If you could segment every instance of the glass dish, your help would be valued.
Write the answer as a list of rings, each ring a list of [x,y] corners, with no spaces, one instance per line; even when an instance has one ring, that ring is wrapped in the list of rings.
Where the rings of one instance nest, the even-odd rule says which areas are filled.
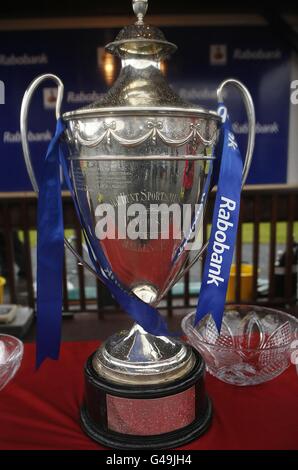
[[[182,327],[190,343],[201,353],[205,360],[208,372],[217,378],[228,383],[242,386],[259,384],[270,380],[279,375],[290,365],[294,342],[298,337],[298,320],[290,315],[278,310],[258,306],[236,305],[226,306],[220,336],[211,315],[206,316],[194,327],[195,312],[191,312],[182,320]]]
[[[7,384],[15,375],[20,366],[22,360],[24,347],[21,341],[15,337],[8,335],[0,334],[0,390],[4,388]]]

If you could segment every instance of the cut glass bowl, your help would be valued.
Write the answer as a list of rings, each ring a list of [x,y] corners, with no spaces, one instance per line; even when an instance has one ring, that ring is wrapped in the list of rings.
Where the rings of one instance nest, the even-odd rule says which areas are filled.
[[[294,352],[293,346],[297,345],[298,331],[298,320],[294,317],[278,310],[256,306],[234,305],[226,307],[224,314],[220,335],[219,335],[214,321],[211,315],[206,316],[194,327],[195,312],[191,312],[182,320],[182,327],[190,342],[201,354],[204,358],[208,372],[224,382],[240,386],[260,384],[280,375],[291,364],[291,356]]]
[[[0,390],[4,388],[7,383],[13,378],[20,366],[22,360],[23,354],[23,343],[18,339],[10,335],[0,334]]]

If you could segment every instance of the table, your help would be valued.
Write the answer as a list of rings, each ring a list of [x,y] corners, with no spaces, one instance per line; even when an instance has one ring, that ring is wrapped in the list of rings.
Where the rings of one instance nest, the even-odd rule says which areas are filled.
[[[98,347],[98,342],[90,341],[86,342],[66,342],[62,344],[60,361],[46,361],[38,372],[34,370],[35,345],[26,343],[22,365],[15,378],[0,393],[0,449],[103,449],[103,447],[94,442],[84,435],[79,426],[79,408],[83,393],[83,365],[88,355]],[[193,442],[182,447],[182,449],[298,449],[298,378],[295,366],[291,367],[279,377],[265,384],[249,387],[239,387],[222,383],[208,374],[206,376],[206,386],[214,406],[213,424],[205,435]]]

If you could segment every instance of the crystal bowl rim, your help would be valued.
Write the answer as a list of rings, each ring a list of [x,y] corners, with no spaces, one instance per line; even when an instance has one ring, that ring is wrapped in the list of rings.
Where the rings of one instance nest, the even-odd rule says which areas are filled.
[[[193,331],[197,339],[198,343],[210,347],[223,350],[230,351],[237,351],[244,352],[242,351],[253,352],[261,352],[273,350],[284,350],[285,348],[289,348],[293,340],[284,345],[267,347],[255,348],[244,348],[233,346],[221,345],[217,345],[213,343],[210,343],[199,338],[195,328],[191,325]],[[263,307],[259,305],[241,304],[227,304],[225,307],[225,313],[228,307],[232,307],[236,310],[238,308],[250,308],[259,310],[260,309],[266,310],[266,311],[280,315],[285,316],[290,322],[295,324],[295,331],[298,332],[298,319],[292,315],[282,311],[273,308],[267,307]],[[191,311],[183,318],[182,323],[182,329],[188,338],[187,330],[189,326],[187,324],[191,316],[194,315],[195,311]]]
[[[12,335],[0,333],[0,342],[3,337],[6,338],[12,339],[15,341],[16,345],[15,349],[17,352],[17,358],[21,357],[22,358],[24,350],[24,345],[22,341],[18,338]],[[10,364],[16,361],[16,357],[10,355],[8,359],[8,360],[1,364],[0,362],[0,368],[2,367],[6,367]]]

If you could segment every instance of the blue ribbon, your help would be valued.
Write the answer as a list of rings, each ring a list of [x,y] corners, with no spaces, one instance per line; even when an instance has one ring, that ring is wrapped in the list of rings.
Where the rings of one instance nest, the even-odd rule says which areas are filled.
[[[243,164],[240,152],[234,135],[231,129],[231,126],[226,107],[222,104],[219,104],[218,113],[222,116],[223,124],[222,132],[218,147],[217,153],[221,156],[220,168],[217,163],[217,172],[215,169],[215,183],[218,175],[217,191],[213,215],[212,228],[204,267],[202,283],[196,312],[195,325],[207,314],[211,314],[220,333],[221,326],[224,310],[226,295],[237,232],[239,214]]]
[[[59,356],[61,333],[62,296],[64,241],[63,215],[61,193],[59,158],[60,160],[61,149],[59,144],[60,138],[65,129],[60,119],[57,123],[55,135],[50,143],[45,159],[41,176],[38,203],[37,242],[37,341],[36,364],[38,368],[46,357],[57,359]]]
[[[105,284],[121,307],[138,323],[148,332],[157,336],[166,335],[177,335],[170,332],[165,320],[155,308],[142,301],[133,294],[127,291],[112,271],[101,247],[96,241],[92,222],[87,219],[89,212],[85,193],[80,194],[80,208],[74,196],[67,163],[62,150],[61,137],[66,127],[60,118],[57,123],[55,135],[50,144],[45,158],[39,193],[38,210],[37,274],[37,352],[36,363],[38,368],[47,357],[57,359],[59,355],[61,332],[62,292],[62,283],[64,244],[64,233],[60,178],[60,165],[62,166],[66,182],[73,197],[75,206],[83,231],[90,258],[100,280]],[[229,121],[225,119],[224,126],[224,135],[220,142],[218,157],[222,152],[219,174],[218,189],[215,206],[212,230],[204,272],[202,287],[197,310],[196,322],[207,313],[212,313],[219,329],[223,313],[225,297],[237,227],[239,208],[241,184],[242,162],[238,148],[231,131]],[[223,285],[216,289],[213,285],[208,285],[208,267],[211,261],[213,241],[216,234],[216,225],[222,196],[231,199],[237,203],[230,220],[233,224],[232,230],[227,231],[227,241],[230,247],[225,254],[222,266]],[[218,112],[226,114],[226,108],[222,105]],[[207,178],[209,187],[211,171]]]

